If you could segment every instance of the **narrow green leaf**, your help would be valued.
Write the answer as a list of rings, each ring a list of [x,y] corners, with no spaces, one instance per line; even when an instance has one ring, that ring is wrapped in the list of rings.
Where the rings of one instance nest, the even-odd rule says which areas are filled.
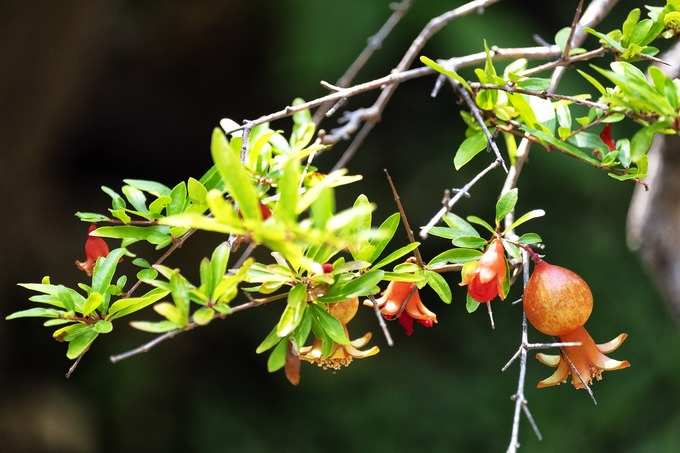
[[[466,299],[466,309],[468,313],[472,313],[477,310],[478,306],[479,307],[480,303],[471,297],[468,292]]]
[[[482,131],[479,131],[464,140],[458,148],[454,157],[454,166],[456,170],[459,170],[480,152],[487,148],[488,141],[485,135]]]
[[[324,333],[330,337],[330,339],[336,343],[345,345],[349,344],[349,339],[342,324],[335,318],[323,309],[317,306],[312,306],[315,318]]]
[[[83,316],[88,316],[98,308],[103,303],[104,299],[101,293],[94,291],[91,292],[82,308],[81,312]]]
[[[256,351],[257,355],[270,349],[280,342],[281,338],[277,334],[277,329],[278,328],[274,327],[257,348]]]
[[[124,255],[126,249],[120,248],[112,250],[106,257],[99,258],[96,263],[93,271],[92,282],[92,290],[105,295],[111,282],[120,258]],[[104,308],[103,312],[106,312],[106,308]]]
[[[130,322],[130,326],[138,330],[150,333],[164,333],[178,329],[178,325],[166,320],[156,322],[142,321],[134,321]]]
[[[450,304],[452,300],[452,295],[450,287],[446,281],[443,276],[436,272],[430,271],[426,271],[427,278],[428,284],[437,294],[444,303]]]
[[[421,244],[418,242],[413,242],[415,243],[410,243],[392,252],[378,262],[373,265],[371,269],[379,269],[392,262],[408,254],[417,248]]]
[[[521,236],[520,235],[519,241],[520,243],[528,245],[533,244],[538,244],[542,242],[542,238],[536,233],[526,233]]]
[[[481,226],[491,233],[495,233],[495,230],[487,222],[477,216],[471,215],[466,218],[470,222]]]
[[[307,303],[306,285],[298,284],[289,291],[287,301],[287,305],[276,327],[277,336],[282,338],[288,336],[299,324],[302,319]]]
[[[517,202],[518,198],[518,189],[514,188],[501,196],[498,200],[496,204],[496,212],[495,217],[497,222],[501,221],[506,215],[513,211]]]
[[[267,364],[267,368],[270,373],[274,372],[282,368],[285,364],[285,359],[288,342],[288,339],[282,339],[277,345],[271,353],[268,359]]]
[[[69,341],[68,349],[66,354],[69,359],[73,360],[80,356],[91,344],[95,340],[99,334],[92,328],[88,328],[84,330],[78,335]]]
[[[452,242],[454,246],[465,248],[475,248],[475,249],[483,247],[487,241],[480,237],[476,236],[459,236],[454,238]]]
[[[478,250],[477,249],[456,248],[454,249],[446,250],[433,258],[428,264],[429,267],[439,264],[445,264],[449,263],[460,264],[479,259],[483,253]]]
[[[541,217],[545,215],[545,211],[541,209],[536,209],[538,210],[533,210],[526,213],[521,216],[512,223],[510,229],[514,229],[524,223],[533,219]]]
[[[276,217],[289,223],[294,223],[296,219],[296,209],[299,196],[300,178],[301,178],[299,162],[295,159],[289,158],[284,165],[282,174],[278,181],[277,191],[279,195],[279,199],[275,211]]]
[[[157,197],[169,196],[171,192],[170,188],[158,182],[145,180],[129,179],[125,179],[124,182],[129,185],[139,190],[145,191]]]
[[[109,333],[113,330],[113,326],[111,322],[107,320],[99,320],[94,324],[93,328],[97,333],[101,334],[105,334]]]
[[[239,157],[229,145],[223,133],[219,128],[215,128],[213,132],[211,147],[211,151],[213,159],[221,175],[225,188],[231,195],[238,205],[245,219],[261,220],[261,214],[256,190],[247,171],[239,159]]]
[[[59,310],[39,307],[29,309],[15,312],[7,316],[5,319],[9,320],[30,317],[36,317],[57,318],[61,317],[65,313]]]
[[[214,310],[208,307],[202,307],[194,312],[192,318],[195,323],[202,326],[207,325],[213,318],[215,314]]]
[[[374,265],[373,270],[372,270],[360,276],[341,285],[333,287],[326,296],[319,298],[320,301],[327,302],[334,300],[343,300],[359,296],[364,296],[370,294],[372,289],[376,287],[379,282],[383,279],[384,273],[382,270],[377,270]]]

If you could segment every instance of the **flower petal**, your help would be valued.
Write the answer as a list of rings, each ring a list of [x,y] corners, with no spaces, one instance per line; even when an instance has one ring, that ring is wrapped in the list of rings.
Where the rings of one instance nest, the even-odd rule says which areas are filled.
[[[542,353],[536,353],[536,359],[543,364],[554,368],[558,366],[562,358],[561,355],[546,354]]]
[[[545,379],[538,382],[537,388],[544,388],[558,385],[565,382],[569,374],[569,367],[565,360],[560,360],[557,368],[553,374],[549,377]]]
[[[600,344],[597,344],[597,348],[604,354],[610,353],[614,351],[619,348],[622,343],[628,338],[628,334],[622,333],[616,337],[612,340],[608,342]]]
[[[363,336],[351,341],[351,344],[353,347],[360,348],[366,345],[370,341],[372,337],[372,333],[370,331],[363,335]]]
[[[354,358],[361,359],[369,357],[378,354],[380,350],[378,346],[374,346],[367,350],[361,350],[357,349],[350,345],[343,346],[347,353]]]

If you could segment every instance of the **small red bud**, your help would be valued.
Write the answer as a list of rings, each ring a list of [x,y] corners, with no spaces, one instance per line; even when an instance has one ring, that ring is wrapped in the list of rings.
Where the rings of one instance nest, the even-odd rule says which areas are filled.
[[[612,128],[611,124],[607,124],[604,128],[600,134],[600,138],[605,144],[608,148],[610,152],[616,149],[616,145],[612,135]]]
[[[331,263],[326,263],[322,264],[323,273],[330,273],[333,271],[333,267]]]

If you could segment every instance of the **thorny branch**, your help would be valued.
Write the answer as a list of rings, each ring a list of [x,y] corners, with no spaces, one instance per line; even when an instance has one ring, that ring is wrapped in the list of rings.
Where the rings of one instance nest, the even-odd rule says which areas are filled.
[[[364,109],[351,113],[352,118],[343,126],[333,130],[323,138],[323,142],[329,144],[335,143],[349,136],[357,130],[359,126],[363,124],[361,131],[342,155],[336,167],[340,168],[346,165],[356,152],[376,123],[380,121],[381,116],[387,104],[397,88],[397,84],[390,84],[383,88],[378,98],[370,108]],[[392,72],[396,73],[406,71],[418,56],[429,39],[451,22],[458,18],[474,12],[480,12],[485,8],[498,2],[501,0],[473,0],[430,20],[411,44],[409,48],[397,66]]]
[[[345,88],[351,84],[359,72],[364,66],[375,52],[382,47],[382,44],[396,26],[407,13],[412,5],[412,0],[404,0],[389,5],[393,12],[379,30],[373,35],[368,38],[366,46],[335,84],[340,88]],[[330,116],[345,101],[341,100],[335,103],[329,102],[322,104],[316,111],[313,118],[314,123],[318,125],[325,116]]]
[[[129,351],[116,355],[110,356],[110,362],[115,363],[143,353],[147,352],[159,344],[184,332],[194,329],[198,325],[192,322],[180,329],[176,329],[156,337],[142,345]],[[217,314],[216,317],[223,319],[236,313],[260,306],[261,305],[287,298],[287,293],[277,295],[259,299],[254,299],[248,302],[232,307],[228,313],[224,314]]]
[[[583,0],[579,0],[571,27],[571,31],[561,58],[551,78],[550,86],[548,91],[552,93],[559,83],[569,61],[569,53],[571,48],[581,45],[585,38],[585,27],[594,26],[605,17],[617,2],[617,0],[592,0],[582,17],[581,12]],[[530,413],[524,393],[528,347],[528,330],[526,314],[522,308],[522,321],[521,325],[522,333],[520,348],[518,349],[520,365],[517,390],[514,396],[515,405],[510,439],[507,451],[509,453],[515,453],[519,447],[519,441],[520,411],[524,412],[539,439],[542,437],[533,418]],[[515,163],[511,168],[501,191],[502,195],[515,187],[518,178],[528,157],[530,143],[527,139],[523,139],[517,150]],[[526,250],[522,250],[522,265],[524,286],[525,288],[529,278],[529,256]],[[505,226],[510,229],[514,216],[512,212],[505,217]],[[591,395],[592,393],[587,385],[585,385]]]

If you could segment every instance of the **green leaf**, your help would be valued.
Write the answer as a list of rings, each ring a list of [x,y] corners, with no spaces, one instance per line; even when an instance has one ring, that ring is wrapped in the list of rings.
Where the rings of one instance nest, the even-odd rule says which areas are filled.
[[[186,213],[169,216],[159,219],[159,223],[170,226],[190,228],[227,234],[242,234],[244,230],[235,226],[226,224],[214,218],[195,213]]]
[[[452,295],[450,287],[446,281],[443,276],[436,272],[430,271],[426,271],[428,285],[434,290],[443,302],[450,304],[452,300]]]
[[[186,184],[182,181],[175,186],[172,190],[170,194],[171,201],[166,210],[167,215],[173,215],[178,214],[184,210],[187,202],[187,188]]]
[[[108,226],[100,227],[89,234],[93,236],[119,239],[136,240],[143,240],[156,245],[163,243],[169,237],[169,228],[162,226],[145,226],[122,225],[118,226]]]
[[[277,336],[281,337],[285,337],[291,333],[299,324],[302,319],[307,303],[307,299],[306,286],[302,284],[298,284],[289,291],[287,301],[287,305],[276,327]]]
[[[632,161],[637,163],[644,155],[646,155],[650,148],[654,137],[655,131],[653,127],[644,127],[635,133],[630,142],[630,157]]]
[[[315,226],[320,229],[324,228],[328,220],[332,217],[335,210],[335,198],[333,189],[329,187],[324,189],[320,192],[318,197],[311,205],[311,215]]]
[[[229,244],[225,241],[220,244],[213,252],[210,262],[211,284],[206,291],[210,296],[214,297],[213,293],[218,283],[226,273],[230,252]]]
[[[106,257],[99,258],[96,263],[93,271],[92,282],[92,290],[105,295],[107,291],[117,267],[119,261],[125,252],[123,248],[113,249]],[[105,312],[107,307],[102,310]]]
[[[510,228],[512,230],[524,223],[533,219],[541,217],[545,215],[545,211],[541,209],[536,209],[538,210],[533,210],[526,213],[521,216],[513,222]]]
[[[104,299],[101,293],[94,291],[91,292],[82,308],[81,312],[83,316],[88,316],[98,308],[103,303]]]
[[[346,345],[350,343],[349,339],[346,334],[343,326],[337,319],[321,308],[317,306],[312,306],[314,316],[319,326],[323,331],[323,332],[329,336],[331,340],[338,344]]]
[[[97,333],[101,334],[105,334],[109,333],[113,330],[113,326],[111,322],[107,320],[99,320],[94,324],[93,328]]]
[[[206,204],[206,198],[208,191],[206,187],[199,181],[191,177],[187,181],[188,194],[189,198],[195,203],[202,204]]]
[[[471,297],[469,293],[468,293],[466,297],[466,309],[468,313],[472,313],[477,310],[478,306],[479,307],[480,303]]]
[[[282,368],[285,364],[286,350],[287,350],[288,340],[285,339],[280,341],[271,353],[268,359],[267,364],[267,368],[270,373],[274,372]]]
[[[459,147],[454,157],[454,166],[456,170],[459,170],[480,152],[487,148],[488,141],[485,135],[482,131],[479,131],[464,140]]]
[[[555,42],[559,47],[562,52],[566,47],[567,41],[569,37],[571,31],[571,27],[564,27],[557,32],[554,38]]]
[[[5,319],[8,320],[31,317],[59,318],[65,313],[59,310],[39,307],[29,309],[15,312],[7,316]]]
[[[518,189],[514,188],[501,196],[498,200],[496,204],[495,212],[496,212],[495,216],[496,222],[501,221],[507,215],[513,211],[517,202],[518,198]]]
[[[92,342],[96,339],[99,334],[93,328],[89,328],[85,329],[79,334],[69,341],[68,349],[66,354],[69,359],[73,360],[77,358],[88,349]]]
[[[106,216],[101,214],[89,212],[76,212],[75,215],[77,217],[81,220],[85,222],[94,223],[106,221],[111,220]]]
[[[428,264],[429,267],[439,264],[455,263],[460,264],[477,260],[483,254],[479,250],[462,248],[456,248],[454,249],[446,250],[433,258]]]
[[[280,342],[281,338],[277,334],[277,329],[278,328],[274,327],[257,348],[256,351],[257,355],[270,349]]]
[[[542,242],[543,242],[541,237],[536,233],[526,233],[521,236],[520,235],[519,241],[520,243],[528,245],[533,244],[538,244]]]
[[[152,289],[142,296],[119,299],[112,304],[108,312],[108,319],[116,319],[130,314],[140,310],[160,300],[168,295],[171,291],[159,288]]]
[[[378,239],[369,240],[369,247],[366,253],[368,255],[364,257],[364,253],[359,253],[359,259],[364,259],[372,263],[377,259],[378,259],[394,236],[400,223],[400,217],[399,213],[394,213],[384,220],[378,228]]]
[[[328,293],[327,295],[319,298],[319,301],[328,302],[347,299],[359,296],[364,296],[370,294],[372,289],[376,287],[379,282],[383,279],[384,273],[382,270],[376,270],[374,266],[372,270],[358,277],[343,284],[334,286]]]
[[[207,307],[202,307],[194,312],[192,317],[194,322],[199,325],[203,326],[208,324],[213,318],[216,312],[211,308]]]
[[[481,248],[486,244],[486,240],[480,237],[476,236],[459,236],[454,238],[452,242],[454,246],[465,248]]]
[[[284,165],[282,174],[278,181],[277,191],[279,195],[279,200],[276,206],[275,215],[278,218],[289,223],[294,223],[296,220],[296,211],[299,195],[300,180],[301,176],[299,163],[297,159],[289,158]]]
[[[170,188],[158,182],[145,180],[129,179],[125,179],[124,183],[135,188],[139,190],[145,191],[157,197],[169,196],[171,192]]]
[[[213,132],[211,147],[211,151],[213,159],[221,175],[225,188],[231,195],[237,204],[245,219],[261,220],[261,214],[256,190],[247,171],[239,159],[239,157],[229,145],[223,133],[219,128],[215,128]]]
[[[139,212],[145,214],[149,212],[146,206],[146,197],[142,191],[132,186],[125,185],[127,186],[123,186],[121,190],[135,210]]]
[[[112,198],[112,207],[115,211],[115,209],[121,209],[125,208],[126,204],[124,199],[117,193],[108,187],[106,186],[101,186],[101,190],[103,191]]]
[[[464,219],[450,212],[445,215],[443,219],[446,224],[454,231],[455,236],[450,238],[451,240],[455,237],[462,236],[479,236],[479,234],[473,226]]]
[[[463,86],[466,90],[471,91],[471,87],[465,79],[456,72],[452,70],[449,70],[427,57],[421,55],[420,60],[422,63],[438,72],[451,78]]]
[[[392,262],[408,254],[417,248],[421,244],[418,242],[413,242],[415,243],[410,243],[392,252],[378,262],[373,265],[371,269],[379,269]]]
[[[130,322],[130,326],[138,330],[151,333],[164,333],[178,329],[177,325],[167,320],[155,322],[143,321],[134,321]]]
[[[467,217],[467,220],[472,223],[479,225],[483,227],[487,230],[492,233],[495,233],[495,230],[487,222],[480,218],[472,215]]]

